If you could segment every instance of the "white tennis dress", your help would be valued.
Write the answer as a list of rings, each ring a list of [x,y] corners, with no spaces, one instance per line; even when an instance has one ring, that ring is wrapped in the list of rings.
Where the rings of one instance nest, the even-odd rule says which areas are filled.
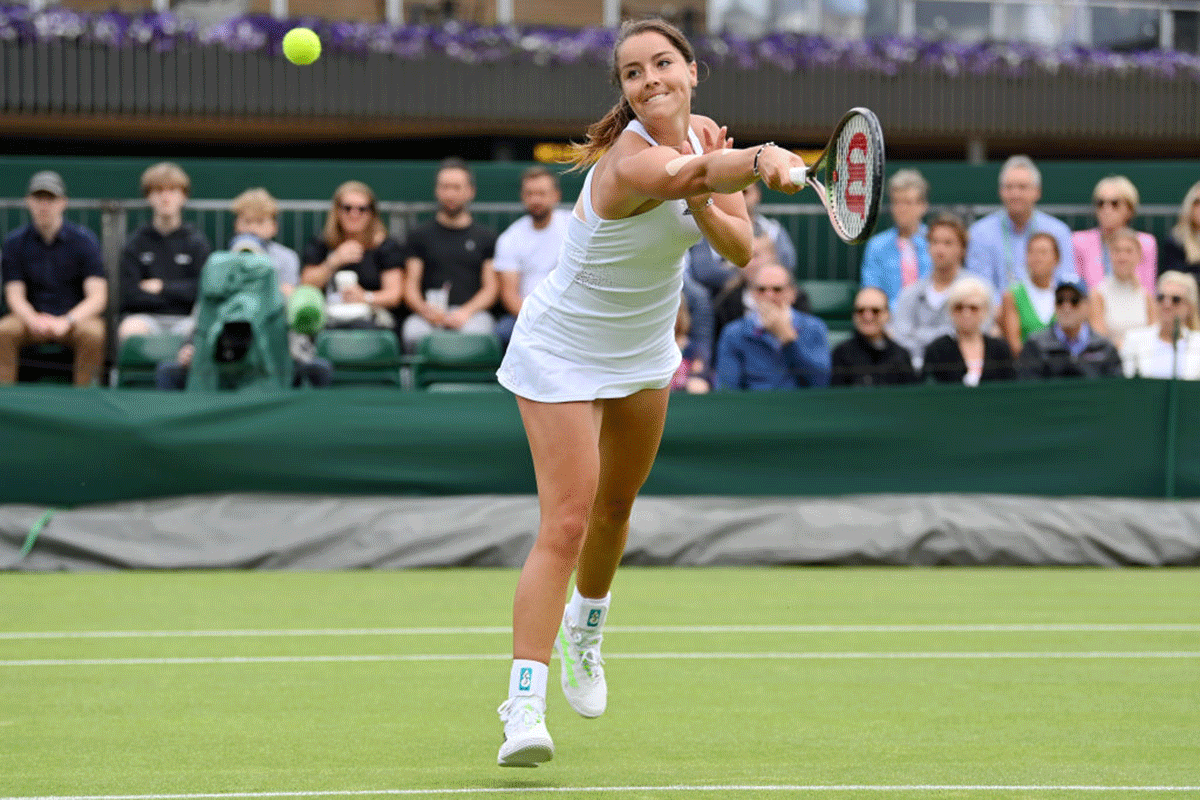
[[[557,265],[522,304],[510,343],[497,374],[500,383],[516,395],[540,402],[564,402],[628,396],[643,389],[667,387],[682,358],[673,333],[682,291],[682,256],[701,236],[684,200],[667,200],[643,214],[616,220],[601,219],[590,202],[594,166],[585,176],[580,202],[587,221],[572,213]],[[642,124],[635,119],[626,127],[656,145]],[[695,133],[689,129],[689,140],[694,152],[704,152]]]

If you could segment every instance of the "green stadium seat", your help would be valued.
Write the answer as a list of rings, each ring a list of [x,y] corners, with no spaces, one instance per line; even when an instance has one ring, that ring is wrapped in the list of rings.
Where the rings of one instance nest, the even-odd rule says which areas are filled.
[[[397,339],[393,331],[378,329],[333,329],[321,331],[317,336],[316,343],[317,354],[333,364],[333,385],[377,385],[400,386],[402,360]]]
[[[436,331],[421,341],[413,365],[413,380],[417,388],[435,391],[464,390],[495,390],[499,386],[494,375],[502,356],[498,339],[494,334],[477,334]]]
[[[808,298],[811,313],[828,322],[836,321],[847,322],[852,319],[854,300],[859,288],[858,282],[851,280],[802,280],[797,283],[798,290],[803,291]]]
[[[156,386],[155,375],[158,362],[174,359],[185,342],[187,337],[177,334],[165,333],[163,334],[130,336],[120,345],[111,381],[112,385],[120,387],[139,387],[152,388]]]

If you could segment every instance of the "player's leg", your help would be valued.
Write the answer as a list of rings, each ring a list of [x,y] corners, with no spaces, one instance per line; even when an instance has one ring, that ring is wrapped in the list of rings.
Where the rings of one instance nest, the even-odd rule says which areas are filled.
[[[554,748],[544,723],[546,685],[551,648],[562,616],[567,587],[582,545],[599,475],[598,441],[600,425],[598,404],[589,402],[541,404],[517,398],[530,446],[538,489],[540,517],[538,536],[519,576],[513,607],[513,658],[508,701],[499,709],[505,724],[505,740],[497,759],[503,766],[533,766],[552,757]]]
[[[576,570],[576,588],[566,608],[556,645],[561,657],[561,680],[565,695],[574,709],[584,717],[596,717],[604,712],[607,702],[607,686],[600,653],[604,625],[608,612],[611,583],[625,548],[632,506],[638,492],[648,476],[658,450],[665,421],[669,389],[645,390],[629,397],[604,401],[599,443],[600,469],[596,496],[588,519],[587,532]]]

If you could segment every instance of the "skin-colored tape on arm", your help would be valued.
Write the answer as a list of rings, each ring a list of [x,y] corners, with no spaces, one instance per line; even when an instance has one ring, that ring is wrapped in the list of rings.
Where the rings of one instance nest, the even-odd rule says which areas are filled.
[[[673,177],[677,175],[686,163],[694,159],[700,157],[696,154],[686,154],[671,160],[665,166],[666,171],[669,176]]]

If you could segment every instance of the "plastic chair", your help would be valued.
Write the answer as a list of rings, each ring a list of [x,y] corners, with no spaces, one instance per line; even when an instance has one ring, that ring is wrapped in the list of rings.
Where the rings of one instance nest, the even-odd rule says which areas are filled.
[[[147,387],[152,388],[156,386],[155,374],[158,362],[174,359],[187,338],[178,334],[165,333],[161,334],[130,336],[121,343],[113,370],[111,384],[120,387]]]
[[[501,352],[498,338],[492,334],[459,333],[440,331],[435,331],[420,342],[413,364],[413,377],[415,387],[435,391],[478,389],[487,390],[497,388],[495,372],[501,361]]]
[[[332,329],[319,332],[316,341],[317,354],[333,364],[333,381],[335,385],[377,385],[400,386],[402,361],[398,342],[394,331],[382,329]]]
[[[809,301],[810,313],[826,321],[848,322],[852,320],[854,301],[859,288],[858,282],[851,280],[802,280],[797,283],[797,288],[805,293]]]

